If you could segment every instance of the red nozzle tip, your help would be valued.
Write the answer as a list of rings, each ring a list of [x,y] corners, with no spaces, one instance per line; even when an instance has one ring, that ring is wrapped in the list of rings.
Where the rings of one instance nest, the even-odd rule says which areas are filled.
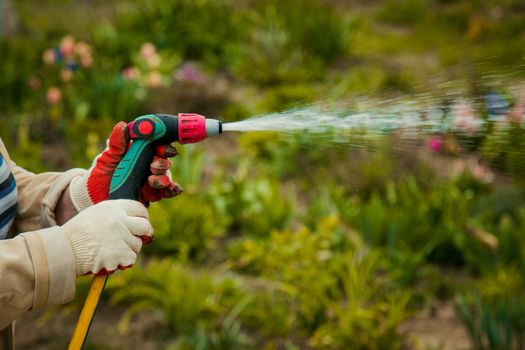
[[[206,138],[206,124],[205,117],[201,115],[197,114],[187,113],[178,113],[178,140],[180,144],[195,143],[200,141]]]

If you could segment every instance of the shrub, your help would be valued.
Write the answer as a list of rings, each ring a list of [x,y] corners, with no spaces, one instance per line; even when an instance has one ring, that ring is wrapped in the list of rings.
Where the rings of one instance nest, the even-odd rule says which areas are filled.
[[[388,0],[384,7],[380,12],[378,17],[381,20],[388,23],[410,25],[423,22],[427,15],[426,8],[428,5],[425,1],[417,0]]]
[[[264,14],[270,17],[261,21],[265,23],[263,27],[255,29],[251,34],[247,45],[243,46],[239,57],[233,64],[233,72],[241,78],[246,79],[255,83],[268,86],[282,84],[283,82],[294,83],[298,83],[318,79],[322,73],[322,66],[320,62],[313,57],[307,55],[297,47],[291,47],[289,34],[283,26],[274,9],[273,11],[268,11]]]
[[[330,299],[337,298],[341,293],[338,283],[337,274],[343,263],[344,257],[334,252],[336,244],[346,244],[335,239],[338,235],[337,218],[329,217],[320,222],[317,231],[313,232],[305,228],[295,231],[273,231],[268,240],[255,238],[249,239],[242,239],[232,245],[230,249],[230,255],[234,260],[236,268],[272,280],[287,284],[294,291],[290,300],[296,313],[295,317],[299,326],[310,332],[314,330],[326,320],[326,311]]]
[[[509,172],[518,182],[523,180],[525,173],[525,155],[522,151],[525,146],[525,128],[519,124],[511,123],[509,124],[503,123],[500,125],[493,125],[494,131],[488,135],[481,149],[484,156],[497,166]]]
[[[29,84],[31,78],[34,73],[34,64],[40,60],[39,54],[37,48],[42,45],[29,40],[11,40],[0,38],[0,51],[2,55],[0,62],[0,95],[3,97],[0,100],[0,110],[4,115],[31,110],[37,105],[39,101],[33,94],[29,93],[30,89]],[[34,98],[26,98],[30,95]]]
[[[229,0],[210,1],[172,0],[167,1],[157,0],[153,1],[143,0],[134,3],[135,12],[133,16],[123,18],[118,25],[124,30],[134,34],[141,33],[148,33],[144,37],[144,42],[147,38],[161,48],[169,48],[180,53],[183,58],[193,60],[198,59],[217,67],[226,64],[231,59],[230,55],[234,55],[242,33],[246,31],[244,22],[247,20],[242,11]]]
[[[406,315],[405,308],[409,298],[403,293],[388,293],[388,276],[376,277],[379,272],[378,257],[356,248],[357,241],[353,244],[349,233],[342,228],[337,217],[328,216],[321,220],[313,231],[305,228],[295,231],[274,231],[268,239],[242,239],[231,245],[230,253],[236,268],[278,283],[281,288],[274,292],[274,308],[268,312],[254,316],[255,319],[264,319],[264,315],[277,313],[279,323],[273,331],[288,335],[291,330],[300,329],[305,336],[311,337],[311,343],[314,347],[325,348],[353,348],[358,345],[362,348],[381,348],[381,344],[399,344],[401,337],[397,332],[397,327]],[[371,338],[357,334],[369,334],[372,329],[379,329]],[[278,310],[290,310],[288,314],[279,316]],[[265,299],[255,300],[253,306],[263,303]]]
[[[188,258],[198,260],[204,259],[210,249],[214,247],[214,239],[223,233],[219,218],[210,204],[204,199],[195,195],[189,195],[183,194],[180,197],[170,201],[164,201],[157,203],[153,203],[149,211],[151,218],[152,224],[155,230],[155,241],[144,249],[147,254],[173,255],[182,259]]]
[[[238,314],[238,310],[229,315],[237,300],[242,299],[237,283],[233,278],[220,275],[210,270],[195,271],[185,266],[175,263],[169,259],[162,260],[152,260],[145,266],[137,265],[132,269],[116,275],[111,278],[109,288],[112,301],[129,305],[120,323],[120,328],[125,329],[128,322],[133,315],[140,311],[151,311],[160,313],[165,324],[172,334],[178,337],[193,337],[198,336],[199,332],[220,329],[222,318],[230,316],[227,327],[231,327]]]
[[[365,242],[372,246],[381,246],[386,248],[389,254],[398,251],[413,251],[423,254],[425,262],[451,266],[468,266],[477,270],[492,253],[490,247],[484,246],[477,236],[472,237],[472,229],[478,230],[487,225],[472,217],[471,210],[476,195],[470,188],[460,189],[455,182],[450,183],[434,184],[426,189],[411,177],[398,185],[388,184],[385,193],[375,192],[366,202],[355,198],[351,201],[345,200],[345,196],[335,199],[343,219],[362,234]]]
[[[275,85],[283,82],[290,83],[297,83],[321,78],[325,67],[345,55],[349,45],[352,22],[341,13],[335,6],[314,0],[300,1],[295,0],[286,2],[278,1],[273,1],[255,4],[253,31],[248,36],[247,46],[241,48],[239,60],[234,66],[234,70],[239,76],[264,85]]]
[[[409,294],[400,290],[391,290],[385,287],[388,276],[377,276],[380,257],[376,254],[369,254],[359,250],[351,259],[347,260],[347,264],[340,276],[343,284],[344,296],[344,302],[335,303],[329,308],[330,320],[317,329],[310,341],[315,348],[324,349],[401,349],[403,342],[403,336],[399,333],[398,328],[402,321],[408,316],[407,307],[409,299]]]
[[[198,194],[203,192],[200,188],[203,179],[204,161],[205,156],[201,149],[194,145],[185,145],[182,147],[178,147],[178,156],[173,159],[173,176],[175,181],[181,185],[186,193],[193,194]]]
[[[490,274],[483,278],[478,284],[479,289],[473,289],[458,296],[456,301],[458,310],[472,343],[474,349],[522,349],[525,345],[525,299],[523,293],[523,272],[512,269],[501,269],[494,274]]]
[[[294,212],[294,199],[290,196],[286,196],[280,187],[280,183],[275,178],[249,177],[246,164],[240,164],[237,174],[226,179],[221,177],[217,179],[212,188],[211,197],[218,212],[230,230],[237,231],[250,236],[265,236],[275,229],[281,229],[287,226]]]

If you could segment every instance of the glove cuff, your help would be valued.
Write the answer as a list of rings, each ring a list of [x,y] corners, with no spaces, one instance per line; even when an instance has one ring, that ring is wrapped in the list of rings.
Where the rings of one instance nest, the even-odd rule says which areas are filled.
[[[67,229],[65,233],[71,245],[75,261],[76,275],[79,276],[91,272],[90,267],[92,264],[92,252],[91,255],[88,246],[88,241],[85,234],[82,230],[82,226],[78,227],[74,225],[71,229]]]
[[[87,185],[87,176],[77,176],[71,180],[70,185],[70,197],[75,209],[79,212],[93,205],[93,203],[89,195]]]

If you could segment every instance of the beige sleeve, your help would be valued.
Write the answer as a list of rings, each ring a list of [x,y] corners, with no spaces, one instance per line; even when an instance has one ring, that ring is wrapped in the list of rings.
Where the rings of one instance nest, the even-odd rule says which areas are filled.
[[[75,265],[73,252],[69,241],[59,226],[37,231],[24,233],[14,238],[0,241],[0,330],[3,329],[23,313],[31,309],[36,309],[67,302],[73,298],[75,287]]]
[[[27,232],[55,225],[55,221],[54,210],[63,193],[67,188],[72,179],[80,175],[85,174],[86,170],[82,169],[72,169],[66,172],[48,172],[39,174],[35,174],[20,167],[11,161],[10,164],[11,170],[16,180],[19,199],[18,203],[17,216],[15,222],[15,230],[18,232]]]

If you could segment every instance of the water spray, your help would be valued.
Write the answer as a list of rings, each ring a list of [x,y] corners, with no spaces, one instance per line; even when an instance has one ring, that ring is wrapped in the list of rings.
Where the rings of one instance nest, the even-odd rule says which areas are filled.
[[[371,108],[368,100],[366,111],[331,111],[315,106],[258,116],[238,122],[225,123],[196,114],[181,113],[176,116],[165,114],[150,114],[139,117],[128,124],[129,135],[133,141],[129,149],[118,165],[112,177],[109,196],[110,199],[129,199],[138,200],[141,187],[147,180],[150,165],[154,155],[156,146],[176,142],[182,144],[195,143],[227,131],[247,132],[252,131],[276,131],[288,137],[290,133],[297,131],[326,136],[324,142],[349,144],[354,137],[347,137],[346,131],[364,131],[376,135],[385,135],[399,130],[404,138],[417,138],[423,133],[430,134],[448,132],[465,133],[469,135],[475,135],[487,127],[489,121],[475,117],[475,105],[464,99],[452,106],[452,113],[439,104],[428,103],[426,97],[419,106],[414,100],[405,104],[397,100],[393,105],[379,108]],[[70,350],[81,349],[85,340],[103,289],[107,280],[107,276],[96,276],[93,281],[69,346]],[[520,117],[519,122],[525,123],[525,102],[516,105],[519,110],[512,112]],[[505,120],[506,109],[500,108],[493,113],[492,120]],[[456,116],[451,120],[451,114]]]

